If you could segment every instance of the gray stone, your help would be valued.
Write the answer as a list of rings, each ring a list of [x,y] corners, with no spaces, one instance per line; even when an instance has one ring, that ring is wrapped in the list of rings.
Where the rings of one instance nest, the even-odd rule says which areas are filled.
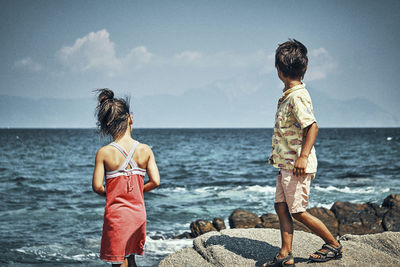
[[[264,263],[272,259],[277,252],[279,252],[281,242],[280,237],[280,231],[276,229],[272,229],[257,228],[255,229],[229,229],[218,232],[209,232],[194,239],[193,244],[193,248],[186,248],[170,255],[160,262],[160,267],[172,266],[176,267],[187,266],[260,266]],[[400,232],[387,232],[360,236],[356,235],[346,235],[342,237],[341,242],[344,249],[343,258],[340,260],[331,261],[324,263],[307,263],[309,255],[314,252],[322,246],[323,242],[320,238],[313,234],[299,231],[294,231],[293,250],[296,266],[300,267],[351,266],[400,266]]]
[[[212,267],[212,265],[206,261],[203,257],[192,248],[188,247],[180,250],[170,255],[161,261],[158,266],[167,267]]]

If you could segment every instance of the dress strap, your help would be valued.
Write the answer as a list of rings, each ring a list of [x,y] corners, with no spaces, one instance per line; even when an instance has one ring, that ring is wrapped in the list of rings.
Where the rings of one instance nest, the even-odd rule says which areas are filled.
[[[108,144],[116,148],[123,154],[124,154],[125,158],[128,154],[129,153],[126,153],[125,149],[117,143],[115,142],[111,142],[113,143]]]
[[[139,144],[139,142],[138,141],[134,141],[134,143],[129,153],[126,157],[125,161],[123,163],[120,168],[121,169],[125,170],[129,163],[131,166],[131,168],[133,168],[137,167],[137,163],[132,160],[132,157],[136,149]]]
[[[129,154],[126,151],[122,146],[115,142],[110,143],[110,145],[118,149],[124,156],[126,158],[119,169],[124,171],[128,164],[132,167],[130,168],[134,168],[138,167],[135,161],[132,160],[132,158],[133,154],[137,147],[139,143],[138,141],[134,141],[134,143]]]

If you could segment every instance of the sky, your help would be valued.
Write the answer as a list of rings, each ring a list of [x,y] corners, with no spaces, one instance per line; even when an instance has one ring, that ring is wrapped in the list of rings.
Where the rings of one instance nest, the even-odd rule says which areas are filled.
[[[0,95],[39,99],[70,99],[93,98],[93,90],[97,88],[111,88],[119,95],[128,95],[140,101],[166,95],[180,97],[189,91],[213,87],[222,88],[228,97],[247,97],[258,90],[267,90],[271,97],[265,100],[267,105],[275,105],[281,93],[282,85],[277,76],[274,66],[274,50],[289,38],[295,38],[307,46],[309,53],[309,67],[304,80],[308,88],[322,93],[331,99],[342,101],[361,98],[378,107],[392,116],[395,126],[400,126],[399,108],[400,92],[396,83],[400,70],[400,54],[398,50],[400,39],[400,1],[167,1],[42,1],[0,0],[0,30],[1,34],[0,65]],[[340,126],[346,118],[329,123]]]

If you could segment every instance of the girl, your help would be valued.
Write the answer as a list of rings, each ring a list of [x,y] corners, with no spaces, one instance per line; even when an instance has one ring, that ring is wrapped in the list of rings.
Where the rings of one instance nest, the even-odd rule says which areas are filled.
[[[132,124],[133,120],[129,110],[128,100],[115,98],[113,91],[101,88],[98,92],[98,103],[96,111],[98,121],[97,125],[101,132],[102,136],[109,135],[113,138],[113,142],[99,149],[96,156],[92,185],[94,191],[100,195],[106,196],[103,230],[101,245],[100,258],[117,266],[136,266],[134,254],[142,255],[145,241],[146,227],[146,213],[143,194],[159,186],[160,178],[154,155],[150,147],[131,138]],[[144,177],[147,172],[150,181],[144,184]],[[104,188],[104,176],[107,182]]]

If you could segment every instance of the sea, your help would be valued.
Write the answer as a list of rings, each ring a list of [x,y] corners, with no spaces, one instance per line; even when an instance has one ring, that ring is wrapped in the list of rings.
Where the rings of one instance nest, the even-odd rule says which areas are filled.
[[[101,139],[96,129],[0,129],[0,266],[110,266],[99,258],[105,199],[92,191],[91,183],[96,151],[111,140]],[[266,163],[271,147],[272,129],[135,129],[132,134],[134,138],[152,147],[161,174],[161,186],[145,195],[147,214],[147,235],[144,256],[136,256],[138,266],[155,266],[167,255],[185,247],[192,246],[192,239],[173,239],[175,235],[188,231],[191,222],[198,219],[212,220],[215,216],[223,218],[228,226],[228,216],[237,208],[247,209],[260,215],[274,212],[273,205],[277,170]],[[315,146],[319,162],[317,175],[312,184],[309,207],[321,207],[330,208],[335,201],[348,201],[356,203],[375,202],[380,204],[390,193],[400,194],[400,128],[321,128]]]

